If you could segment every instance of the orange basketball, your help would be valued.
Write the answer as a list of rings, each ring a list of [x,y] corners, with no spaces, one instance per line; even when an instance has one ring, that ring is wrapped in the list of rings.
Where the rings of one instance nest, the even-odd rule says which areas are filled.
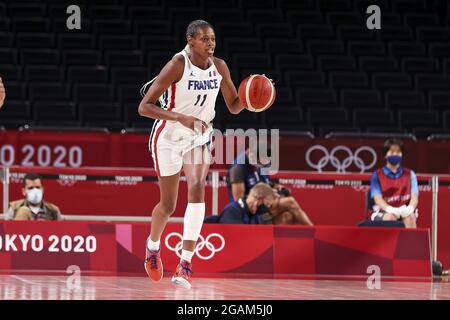
[[[254,112],[261,112],[269,108],[273,103],[275,99],[276,95],[276,91],[274,86],[270,79],[263,75],[251,75],[242,81],[239,86],[238,93],[240,100],[243,104],[247,110]]]

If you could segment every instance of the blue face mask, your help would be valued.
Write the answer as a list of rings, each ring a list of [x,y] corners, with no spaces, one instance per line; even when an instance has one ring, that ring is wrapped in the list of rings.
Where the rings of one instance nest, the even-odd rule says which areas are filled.
[[[394,156],[391,156],[387,157],[387,161],[391,164],[395,166],[396,165],[398,165],[402,160],[402,156],[392,155]]]

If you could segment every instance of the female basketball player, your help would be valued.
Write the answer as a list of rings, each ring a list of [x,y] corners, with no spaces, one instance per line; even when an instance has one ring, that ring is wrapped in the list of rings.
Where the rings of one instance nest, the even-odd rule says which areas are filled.
[[[213,56],[216,43],[214,30],[207,21],[197,20],[190,23],[186,30],[187,42],[186,48],[177,54],[167,63],[153,82],[139,105],[139,115],[156,119],[152,130],[149,145],[159,180],[160,192],[160,201],[153,210],[150,236],[147,240],[146,258],[144,263],[147,274],[154,281],[160,281],[163,275],[163,266],[160,255],[160,238],[170,215],[174,212],[176,206],[180,174],[182,168],[187,179],[188,189],[188,202],[184,217],[182,256],[172,280],[173,283],[190,288],[192,270],[191,261],[202,226],[205,214],[204,191],[206,178],[209,168],[210,153],[209,146],[212,129],[211,123],[215,115],[215,103],[218,92],[221,91],[229,111],[236,115],[244,108],[239,99],[236,88],[231,79],[229,69],[224,61]],[[154,105],[158,99],[163,108]]]

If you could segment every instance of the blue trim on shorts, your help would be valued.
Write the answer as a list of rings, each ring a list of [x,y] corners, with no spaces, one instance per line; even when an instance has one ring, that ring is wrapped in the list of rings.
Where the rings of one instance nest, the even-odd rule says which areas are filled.
[[[149,145],[149,149],[151,157],[152,155],[152,142],[154,134],[156,130],[155,129],[157,125],[161,120],[159,119],[155,121],[152,128],[150,136]]]

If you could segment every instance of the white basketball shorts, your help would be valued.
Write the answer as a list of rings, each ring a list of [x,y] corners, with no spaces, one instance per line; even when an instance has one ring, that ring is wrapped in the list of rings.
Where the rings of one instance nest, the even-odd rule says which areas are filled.
[[[181,124],[163,120],[157,120],[154,125],[149,140],[149,150],[153,160],[155,170],[159,176],[171,176],[181,171],[184,162],[189,161],[205,161],[204,157],[199,160],[197,156],[195,159],[186,160],[185,154],[198,146],[207,145],[210,153],[211,149],[213,129],[211,125],[203,134],[196,134],[190,129],[181,125]]]

